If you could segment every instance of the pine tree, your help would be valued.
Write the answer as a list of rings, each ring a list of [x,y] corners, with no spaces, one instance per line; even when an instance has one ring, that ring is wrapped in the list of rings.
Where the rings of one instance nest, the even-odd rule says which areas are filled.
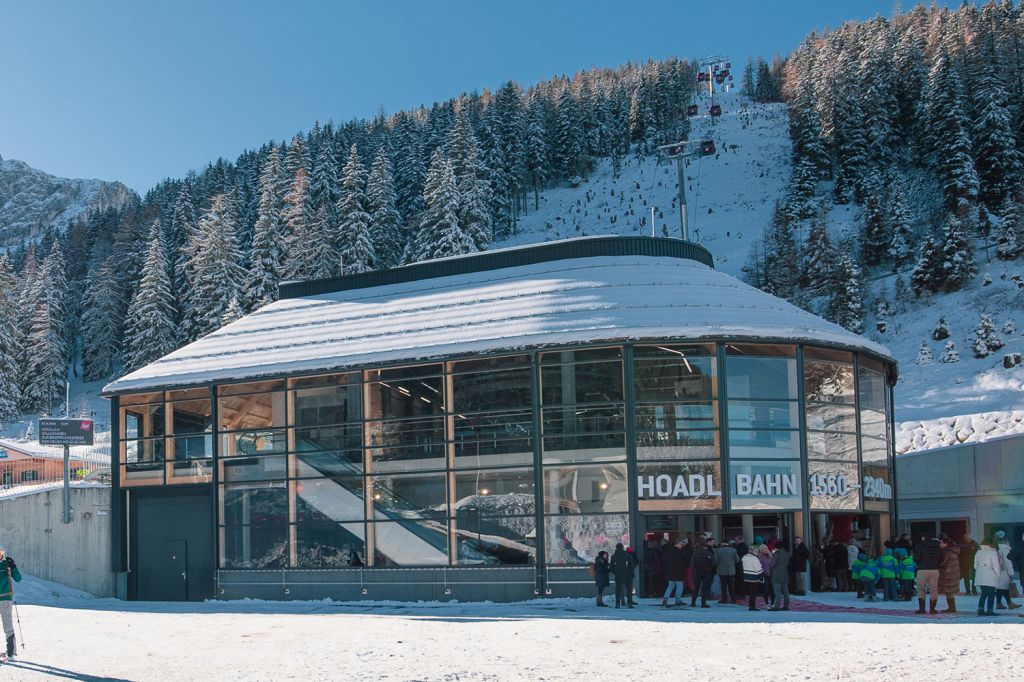
[[[941,363],[949,364],[959,362],[960,358],[955,343],[952,339],[949,339],[944,346],[943,352],[939,359]]]
[[[585,147],[581,138],[581,121],[578,116],[576,104],[567,87],[559,97],[556,112],[554,152],[559,162],[559,171],[562,177],[567,179],[580,178],[586,173],[586,164],[584,158]],[[637,139],[643,138],[652,117],[643,102],[637,104],[636,121]],[[637,97],[644,97],[642,87],[638,85]]]
[[[741,78],[741,85],[740,94],[751,99],[755,98],[754,70],[752,57],[748,59]]]
[[[943,190],[947,209],[963,216],[978,195],[978,178],[974,167],[967,127],[967,118],[963,108],[963,96],[960,79],[947,50],[944,48],[938,51],[929,76],[928,88],[924,104],[932,141],[931,151]]]
[[[889,196],[888,218],[889,230],[892,236],[888,249],[888,253],[892,260],[894,271],[909,263],[913,255],[910,225],[900,188],[896,186]]]
[[[278,178],[281,173],[280,149],[274,147],[269,152],[259,179],[260,194],[250,256],[250,266],[245,276],[242,298],[244,310],[251,311],[277,300],[281,273],[281,222]]]
[[[939,290],[941,280],[942,256],[941,246],[936,240],[933,235],[929,233],[922,243],[917,262],[911,274],[911,287],[917,297],[926,292],[934,292]]]
[[[932,339],[938,341],[944,340],[950,337],[950,332],[948,324],[944,316],[940,316],[937,324],[931,334]]]
[[[341,260],[343,274],[351,274],[365,272],[374,267],[377,257],[370,229],[370,215],[364,210],[367,202],[365,194],[366,174],[361,162],[356,145],[352,145],[347,162],[343,170],[341,196],[337,208],[339,227],[338,252]]]
[[[914,364],[921,365],[930,364],[933,360],[933,355],[931,350],[928,345],[927,340],[922,339],[918,354]]]
[[[897,273],[894,288],[894,298],[896,302],[898,311],[905,310],[905,304],[910,302],[912,298],[912,294],[902,273]]]
[[[872,194],[866,198],[864,210],[862,214],[861,243],[861,255],[864,266],[876,266],[884,262],[889,257],[889,248],[893,238],[888,231],[889,225],[879,203],[876,195]]]
[[[112,374],[121,350],[122,338],[119,332],[119,322],[122,293],[117,276],[118,265],[117,256],[111,255],[91,269],[86,280],[83,301],[83,311],[80,331],[82,347],[82,366],[83,378],[87,381],[97,381]]]
[[[398,265],[405,247],[406,237],[401,224],[401,217],[397,209],[397,196],[395,191],[389,156],[386,148],[382,146],[378,151],[373,163],[367,184],[366,193],[367,202],[366,207],[370,215],[370,224],[376,249],[378,267],[389,268]]]
[[[15,315],[10,313],[17,308],[17,280],[6,254],[0,254],[0,310],[9,311],[0,315],[0,425],[13,420],[18,414],[17,356],[20,342]]]
[[[829,303],[829,318],[841,326],[858,334],[863,332],[864,309],[861,276],[861,271],[851,255],[843,253],[838,260],[834,277],[834,288]]]
[[[27,412],[48,411],[55,400],[64,394],[69,353],[66,329],[68,323],[66,307],[67,294],[66,267],[59,242],[55,242],[52,250],[43,262],[36,277],[32,279],[31,304],[31,319],[25,343],[28,364],[22,399],[22,409]]]
[[[976,358],[984,358],[1004,347],[1004,343],[1002,339],[996,331],[995,326],[989,314],[982,314],[978,325],[974,334],[974,340],[972,346],[973,353]]]
[[[244,273],[239,264],[241,257],[236,240],[236,228],[227,195],[221,194],[213,197],[210,207],[199,221],[197,239],[196,257],[191,269],[195,278],[191,285],[194,299],[190,307],[192,311],[194,336],[198,338],[217,330],[237,314],[238,304]]]
[[[459,224],[458,215],[459,197],[453,170],[451,165],[439,148],[434,154],[424,189],[424,202],[426,207],[415,240],[412,244],[407,260],[418,261],[452,256],[475,252],[477,249],[472,239],[464,233]]]
[[[813,217],[816,210],[814,201],[817,185],[817,170],[813,161],[809,158],[803,157],[794,166],[789,185],[786,192],[785,207],[791,220],[801,220]]]
[[[999,217],[999,225],[996,236],[996,258],[1006,261],[1014,260],[1024,252],[1024,237],[1021,230],[1021,218],[1019,206],[1009,197],[1002,206]]]
[[[812,225],[808,238],[803,269],[801,278],[806,289],[813,293],[821,293],[827,290],[832,284],[836,266],[837,255],[828,233],[825,216],[823,211]]]
[[[540,190],[547,178],[548,155],[546,114],[541,97],[533,97],[530,102],[528,109],[526,136],[526,149],[527,167],[534,194],[534,204],[535,210],[539,210],[539,196]]]
[[[148,248],[145,260],[142,279],[128,309],[125,343],[125,367],[129,372],[137,369],[171,352],[176,346],[176,327],[174,321],[174,307],[170,287],[169,266],[165,247],[160,229],[159,221],[154,221],[151,228]]]
[[[792,301],[796,293],[799,268],[797,248],[793,234],[791,222],[779,204],[776,203],[772,222],[768,229],[764,254],[765,270],[765,284],[762,288],[779,297]]]
[[[946,291],[954,291],[963,287],[977,271],[974,262],[973,247],[961,220],[951,213],[947,218],[943,226],[942,260],[940,270],[939,289]]]
[[[426,173],[420,136],[415,120],[406,115],[400,115],[396,128],[395,148],[396,152],[395,187],[397,198],[397,207],[401,214],[403,224],[410,225],[415,223],[423,209],[422,196]]]

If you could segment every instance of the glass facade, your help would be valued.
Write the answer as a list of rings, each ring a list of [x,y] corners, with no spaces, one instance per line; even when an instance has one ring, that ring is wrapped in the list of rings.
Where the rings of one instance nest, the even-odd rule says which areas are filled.
[[[809,346],[760,343],[689,343],[683,341],[554,350],[121,396],[119,400],[120,486],[206,485],[215,487],[220,569],[322,569],[358,566],[391,567],[586,565],[601,550],[636,541],[637,513],[682,512],[745,513],[831,511],[892,513],[891,409],[885,364],[869,356]]]

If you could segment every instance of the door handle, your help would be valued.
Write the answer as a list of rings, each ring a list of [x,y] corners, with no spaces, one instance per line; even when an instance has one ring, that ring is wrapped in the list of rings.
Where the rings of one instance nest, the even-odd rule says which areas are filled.
[[[187,572],[182,572],[182,576],[183,580],[187,580],[186,573]]]

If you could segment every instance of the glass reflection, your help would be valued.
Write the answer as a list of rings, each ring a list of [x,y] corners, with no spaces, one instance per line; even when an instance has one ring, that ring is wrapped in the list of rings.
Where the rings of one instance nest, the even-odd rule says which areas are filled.
[[[527,565],[536,563],[535,532],[535,518],[531,516],[502,516],[490,517],[485,515],[478,510],[468,508],[460,509],[456,517],[457,565]]]
[[[730,461],[730,496],[731,508],[735,510],[779,509],[801,509],[804,486],[800,475],[801,469],[799,461]]]
[[[728,416],[730,428],[747,429],[795,429],[799,427],[798,404],[794,401],[764,401],[736,400],[729,399],[728,404]]]
[[[860,478],[856,462],[820,462],[810,461],[808,467],[808,490],[811,509],[856,511],[860,509],[861,499],[861,491]]]
[[[612,552],[618,542],[629,545],[629,518],[627,514],[551,516],[545,518],[545,544],[548,564],[557,566],[568,565],[584,565],[592,561],[600,550]]]
[[[609,464],[596,466],[580,466],[546,467],[543,475],[544,479],[545,513],[570,513],[619,512],[628,510],[628,489],[625,464]]]
[[[804,363],[805,397],[808,402],[835,402],[853,405],[855,400],[854,387],[854,373],[852,365],[805,359]]]
[[[401,520],[393,522],[377,522],[370,524],[374,540],[373,566],[385,567],[448,565],[448,534],[447,521],[423,520]]]
[[[799,432],[795,431],[737,430],[730,430],[728,435],[729,451],[730,459],[798,459],[800,455]]]

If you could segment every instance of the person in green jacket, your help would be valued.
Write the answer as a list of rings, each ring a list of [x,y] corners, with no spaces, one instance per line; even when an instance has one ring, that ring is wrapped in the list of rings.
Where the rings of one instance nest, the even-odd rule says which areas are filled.
[[[866,597],[866,601],[872,602],[876,601],[876,585],[879,575],[879,570],[875,561],[868,558],[866,554],[862,552],[854,563],[860,563],[859,572],[860,580]]]
[[[862,584],[860,581],[860,572],[865,563],[866,556],[864,553],[860,553],[850,564],[850,569],[851,579],[856,587],[858,594],[858,598],[862,598],[863,594]]]
[[[12,616],[13,592],[13,582],[20,582],[22,578],[15,561],[6,555],[6,549],[0,546],[0,620],[2,620],[3,629],[6,639],[6,652],[8,657],[16,656],[16,648],[15,631]]]
[[[896,557],[899,562],[899,571],[898,575],[900,590],[900,596],[902,601],[909,601],[913,598],[914,592],[914,584],[917,568],[917,564],[906,548],[901,547],[895,550]]]
[[[887,547],[882,556],[878,558],[877,563],[883,586],[883,601],[897,601],[897,581],[899,570],[899,561],[894,555],[893,549]]]

